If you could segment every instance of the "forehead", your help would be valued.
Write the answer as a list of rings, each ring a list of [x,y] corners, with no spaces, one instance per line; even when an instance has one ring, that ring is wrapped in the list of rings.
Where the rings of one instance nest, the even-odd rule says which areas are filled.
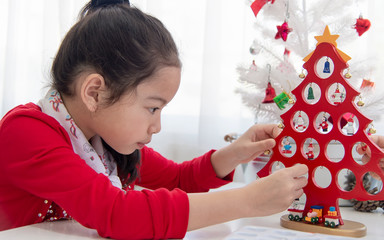
[[[157,71],[151,76],[143,82],[139,84],[136,90],[137,95],[139,98],[152,99],[160,98],[165,99],[168,103],[176,93],[180,84],[180,68],[174,67],[163,67]]]

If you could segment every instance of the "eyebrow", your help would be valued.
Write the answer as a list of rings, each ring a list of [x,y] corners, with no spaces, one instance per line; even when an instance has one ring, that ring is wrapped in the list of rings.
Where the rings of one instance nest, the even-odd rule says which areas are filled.
[[[163,105],[166,105],[167,104],[167,100],[166,100],[163,98],[155,96],[151,96],[147,98],[149,100],[153,100],[162,102]]]

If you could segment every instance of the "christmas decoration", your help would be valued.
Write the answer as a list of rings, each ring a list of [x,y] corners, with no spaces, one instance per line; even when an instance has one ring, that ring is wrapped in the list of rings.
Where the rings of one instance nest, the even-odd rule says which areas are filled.
[[[328,60],[328,56],[324,65],[323,73],[330,73],[330,64]]]
[[[262,103],[272,103],[274,102],[273,98],[277,96],[276,95],[275,91],[270,82],[268,82],[268,85],[265,91],[266,95]]]
[[[282,25],[278,26],[277,27],[277,32],[275,36],[275,39],[280,39],[281,37],[283,41],[287,41],[288,34],[292,31],[291,27],[290,29],[287,22],[285,21]]]
[[[283,166],[289,167],[299,163],[307,165],[308,169],[308,184],[304,187],[305,199],[305,205],[303,213],[304,220],[290,224],[287,215],[281,218],[282,226],[297,229],[304,229],[296,224],[305,224],[305,221],[322,226],[335,227],[346,225],[360,226],[353,229],[353,236],[358,237],[364,236],[366,228],[363,224],[342,219],[338,203],[338,198],[349,199],[355,199],[359,201],[379,201],[384,198],[384,191],[379,190],[373,195],[363,187],[361,180],[367,175],[373,176],[380,179],[384,179],[384,172],[379,165],[380,159],[384,158],[384,152],[366,135],[366,129],[372,121],[366,117],[357,109],[354,100],[360,94],[346,79],[342,73],[348,66],[349,56],[338,49],[336,43],[337,35],[331,35],[327,25],[322,35],[315,37],[318,42],[316,49],[307,56],[303,66],[307,71],[307,75],[298,86],[291,91],[292,96],[296,99],[295,103],[285,112],[280,116],[285,126],[279,136],[275,139],[278,144],[272,149],[271,157],[263,169],[258,172],[258,177],[263,177],[271,173],[272,166],[277,162],[281,162]],[[343,169],[347,169],[355,175],[357,183],[352,190],[347,191],[335,180]],[[369,161],[356,164],[352,151],[356,142],[364,142],[364,147],[370,149],[371,155]],[[310,83],[317,83],[321,91],[320,100],[314,104],[308,103],[304,97],[304,90]],[[330,159],[327,153],[328,144],[334,140],[345,149],[342,161],[335,162]],[[305,131],[300,132],[290,123],[296,113],[301,111],[305,112],[310,122],[315,124],[309,124]],[[335,86],[339,91],[342,85],[345,92],[343,99],[336,104],[332,101],[330,94],[325,90]],[[328,173],[330,180],[325,183],[317,177],[319,170]],[[327,58],[330,63],[330,72],[323,76],[324,63],[319,60]],[[342,228],[337,231],[329,231],[328,234],[336,234],[352,236]],[[340,126],[333,128],[327,126],[330,118],[338,120],[332,124]],[[295,150],[289,155],[285,153],[289,138],[290,147]],[[307,231],[319,231],[310,224],[306,224]],[[347,122],[343,130],[341,121],[344,117]],[[320,129],[316,122],[322,117]],[[316,146],[319,150],[317,157],[314,150]]]
[[[355,23],[354,27],[356,30],[359,36],[360,36],[366,32],[367,31],[368,31],[371,25],[370,21],[368,19],[364,19],[361,15],[356,21],[356,25]]]
[[[271,4],[273,4],[275,0],[256,0],[252,3],[251,8],[255,15],[256,18],[258,14],[261,9],[267,2],[271,2]]]
[[[274,122],[278,123],[282,109],[278,106],[273,104],[261,104],[265,97],[265,90],[268,83],[267,76],[270,69],[260,66],[268,62],[273,68],[280,71],[273,71],[271,75],[271,85],[276,91],[277,96],[283,91],[289,93],[304,79],[307,73],[301,68],[302,63],[300,61],[312,51],[316,43],[312,36],[317,35],[323,31],[327,23],[330,29],[339,33],[338,44],[346,45],[352,42],[360,40],[355,28],[361,21],[357,24],[356,15],[362,8],[357,5],[367,0],[356,0],[328,1],[315,0],[311,1],[289,0],[272,1],[268,0],[248,0],[256,17],[254,24],[256,30],[249,51],[250,61],[255,60],[258,70],[250,69],[249,65],[237,67],[240,85],[235,91],[241,95],[243,103],[252,110],[258,123],[269,122]],[[349,78],[349,83],[355,87],[360,87],[363,78],[367,79],[374,71],[374,64],[367,60],[358,61],[354,59],[349,62],[349,67],[352,71],[344,70],[345,78]],[[361,95],[365,104],[358,110],[375,120],[379,120],[384,109],[384,95],[373,92],[362,91]],[[313,86],[314,99],[306,99],[315,103],[321,93],[317,87]],[[336,43],[330,34],[323,34],[324,41]],[[361,49],[354,47],[352,54],[358,53],[361,57]],[[329,71],[332,71],[333,63],[329,60]],[[326,58],[323,63],[320,67],[324,70]],[[286,38],[286,42],[280,37],[282,33]],[[340,88],[340,96],[346,93]],[[372,59],[364,56],[359,59]],[[277,26],[281,27],[279,31],[275,31]],[[288,111],[289,105],[282,110]],[[284,33],[284,29],[292,31]],[[335,87],[329,93],[334,93]],[[323,40],[318,40],[319,45]],[[382,84],[380,81],[375,84]],[[280,39],[275,39],[276,35]],[[340,56],[344,54],[339,52]]]
[[[272,103],[275,101],[273,100],[276,96],[275,89],[272,87],[270,78],[271,68],[271,67],[268,63],[267,67],[269,68],[268,80],[268,84],[267,87],[265,91],[265,97],[262,103]]]
[[[363,79],[362,83],[360,87],[360,90],[367,89],[369,90],[373,88],[375,84],[375,83],[371,81],[368,79]]]
[[[307,99],[310,100],[311,100],[315,99],[312,86],[312,83],[311,83],[308,89]]]
[[[290,103],[291,98],[289,94],[284,91],[277,96],[273,98],[273,100],[280,109],[284,109],[286,104]]]

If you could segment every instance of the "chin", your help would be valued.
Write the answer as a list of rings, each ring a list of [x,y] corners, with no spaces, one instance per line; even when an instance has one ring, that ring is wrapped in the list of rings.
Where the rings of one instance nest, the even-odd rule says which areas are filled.
[[[117,152],[124,155],[128,155],[132,154],[135,150],[139,150],[141,149],[134,148],[132,149],[120,149],[116,150]]]

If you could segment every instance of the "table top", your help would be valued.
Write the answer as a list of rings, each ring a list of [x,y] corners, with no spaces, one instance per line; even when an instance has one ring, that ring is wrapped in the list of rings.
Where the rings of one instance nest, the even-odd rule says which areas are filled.
[[[64,220],[53,222],[45,222],[4,231],[0,231],[0,239],[19,240],[23,240],[27,239],[32,240],[78,240],[105,239],[98,235],[96,230],[86,228],[74,220]],[[188,232],[184,239],[189,240],[212,239],[210,240],[221,239],[225,239],[245,227],[261,227],[279,229],[285,229],[280,224],[280,217],[288,212],[284,212],[265,217],[259,217],[239,219],[220,224],[218,224],[192,231]],[[350,220],[364,224],[367,228],[367,236],[358,239],[376,240],[383,239],[384,233],[384,212],[381,208],[369,213],[359,212],[350,207],[341,207],[340,209],[343,220]],[[224,189],[243,186],[245,183],[232,183],[224,187]]]
[[[30,240],[49,240],[53,239],[58,240],[79,240],[104,239],[97,234],[96,230],[85,228],[77,222],[73,220],[62,220],[64,221],[47,222],[21,227],[0,232],[0,239],[19,240],[29,239]],[[279,229],[286,229],[280,226],[280,218],[284,213],[280,213],[265,217],[260,217],[240,219],[199,229],[187,233],[184,239],[189,240],[212,239],[210,240],[223,239],[245,226],[250,226],[265,227]],[[382,209],[369,213],[357,212],[351,207],[341,207],[341,213],[344,219],[353,220],[364,224],[367,228],[367,236],[358,239],[376,240],[383,239],[384,233],[383,222],[384,224],[384,213]]]

